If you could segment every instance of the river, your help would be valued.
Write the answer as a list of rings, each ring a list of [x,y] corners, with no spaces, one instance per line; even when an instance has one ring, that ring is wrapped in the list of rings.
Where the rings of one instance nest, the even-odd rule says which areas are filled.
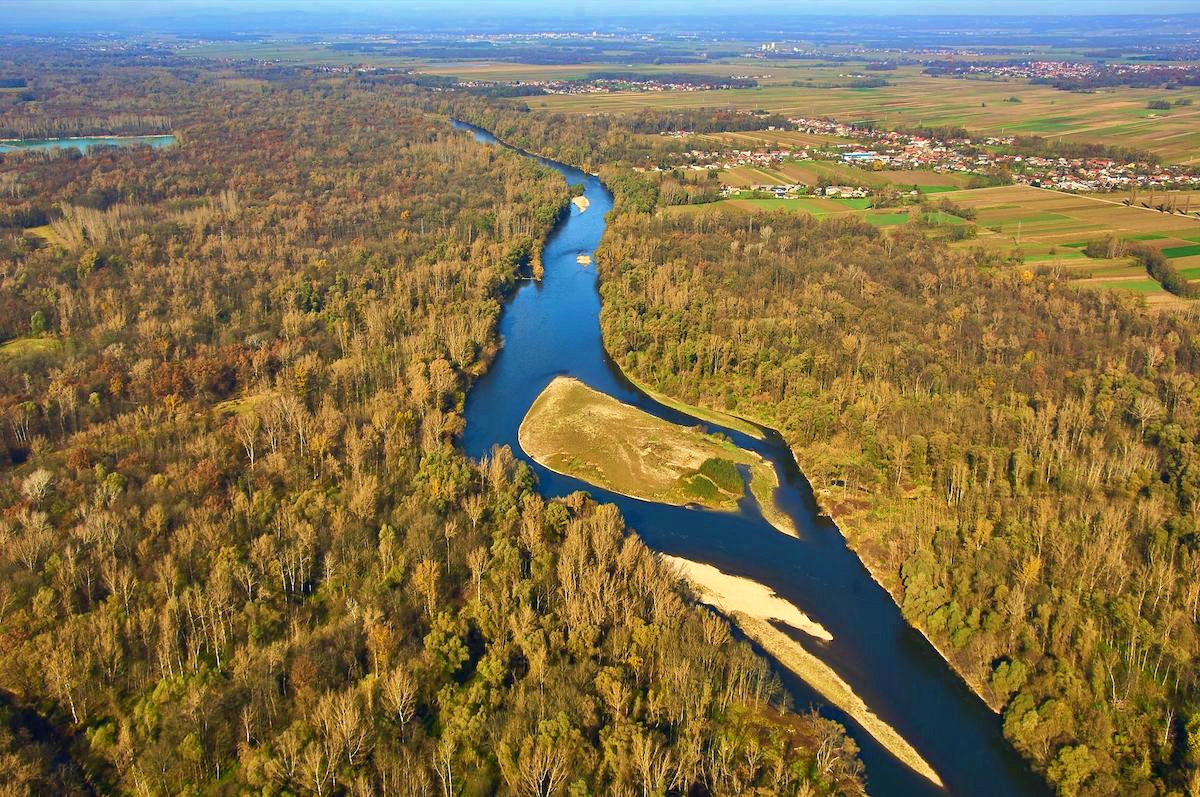
[[[781,667],[776,668],[799,709],[816,706],[822,714],[842,722],[861,747],[870,793],[878,797],[915,797],[947,793],[975,797],[1049,794],[1047,789],[1003,738],[1000,719],[965,685],[924,637],[907,625],[890,596],[870,576],[833,523],[819,514],[811,489],[779,435],[769,432],[764,441],[699,420],[656,402],[628,382],[604,350],[600,329],[596,266],[577,263],[578,255],[592,255],[603,235],[613,197],[598,178],[573,167],[518,151],[559,172],[570,185],[582,184],[589,205],[585,212],[573,205],[548,237],[543,254],[544,280],[524,283],[505,306],[498,326],[504,345],[488,372],[477,381],[466,398],[463,448],[473,458],[487,454],[495,444],[507,445],[537,473],[539,491],[546,497],[564,496],[580,489],[619,507],[627,523],[655,551],[708,564],[768,586],[832,632],[833,642],[824,643],[794,632],[790,636],[831,667],[862,697],[870,708],[909,741],[945,782],[945,792],[900,762],[850,719]],[[781,477],[776,502],[793,518],[801,538],[786,536],[765,522],[751,502],[735,514],[661,505],[614,494],[544,468],[520,451],[517,428],[536,396],[557,375],[570,375],[594,388],[669,421],[718,429],[773,463]],[[455,121],[484,144],[505,146],[486,131]]]

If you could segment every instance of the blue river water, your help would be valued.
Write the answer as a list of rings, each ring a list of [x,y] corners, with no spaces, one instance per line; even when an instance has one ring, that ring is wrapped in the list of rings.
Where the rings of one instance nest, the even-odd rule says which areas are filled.
[[[504,346],[491,367],[466,396],[463,448],[473,458],[487,454],[494,445],[507,445],[537,473],[540,493],[551,498],[584,489],[599,500],[616,504],[630,525],[653,550],[713,565],[721,571],[765,584],[832,632],[833,642],[824,643],[799,634],[790,635],[837,672],[874,711],[909,741],[945,782],[944,791],[906,767],[851,720],[782,667],[775,667],[799,710],[811,706],[844,724],[861,747],[870,793],[878,797],[916,797],[949,793],[977,797],[1049,794],[1003,737],[1000,720],[956,675],[923,636],[906,624],[891,597],[873,580],[830,520],[820,515],[809,486],[784,442],[772,431],[762,440],[702,421],[657,403],[628,382],[605,352],[600,332],[596,266],[578,264],[578,255],[592,255],[602,237],[613,197],[599,179],[578,169],[519,151],[558,171],[570,185],[581,184],[590,205],[583,213],[574,206],[548,237],[543,254],[544,280],[524,283],[505,306],[499,323]],[[539,466],[521,451],[516,437],[520,422],[538,394],[557,375],[570,375],[594,388],[669,421],[719,430],[774,464],[782,481],[775,500],[793,518],[801,539],[786,536],[764,521],[751,501],[736,514],[668,506],[620,496]],[[455,121],[484,144],[506,147],[487,131]]]

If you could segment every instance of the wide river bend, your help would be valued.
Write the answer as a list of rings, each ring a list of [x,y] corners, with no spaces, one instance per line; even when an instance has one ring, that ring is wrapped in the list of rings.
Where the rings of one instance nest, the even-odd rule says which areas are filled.
[[[844,724],[860,746],[867,771],[869,792],[877,797],[909,797],[947,793],[974,797],[1048,794],[1002,735],[1000,719],[965,685],[923,636],[907,625],[892,599],[870,576],[833,523],[819,514],[811,489],[780,436],[769,431],[763,441],[695,418],[654,401],[628,382],[604,350],[600,331],[596,265],[580,265],[579,255],[592,256],[604,232],[613,197],[599,179],[576,168],[516,150],[559,172],[570,185],[582,184],[589,206],[583,212],[574,204],[548,237],[543,254],[544,280],[524,283],[504,308],[499,325],[504,345],[489,371],[473,386],[466,399],[463,447],[470,456],[482,457],[496,444],[507,445],[536,471],[540,493],[551,498],[582,490],[619,507],[628,525],[655,551],[708,564],[768,586],[830,631],[834,640],[826,643],[801,634],[788,634],[845,679],[872,710],[909,741],[945,782],[945,792],[901,763],[841,711],[831,706],[783,667],[776,668],[800,710],[810,705]],[[618,495],[543,468],[522,452],[517,440],[518,426],[537,395],[557,375],[570,375],[594,388],[669,421],[718,429],[773,463],[781,479],[776,501],[793,519],[801,538],[786,536],[764,521],[751,500],[736,514],[656,504]],[[484,144],[506,147],[487,131],[455,121]]]

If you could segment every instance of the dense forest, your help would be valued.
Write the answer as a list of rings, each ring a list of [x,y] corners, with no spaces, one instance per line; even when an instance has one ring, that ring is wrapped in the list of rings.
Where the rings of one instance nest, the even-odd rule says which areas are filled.
[[[816,221],[790,214],[739,216],[709,209],[691,215],[646,210],[647,180],[641,178],[633,199],[621,200],[600,252],[604,336],[609,351],[627,373],[667,394],[745,416],[782,431],[820,499],[877,578],[892,592],[907,618],[930,637],[990,704],[1003,711],[1005,734],[1064,795],[1200,794],[1200,707],[1196,666],[1200,601],[1200,463],[1195,459],[1200,427],[1200,337],[1195,318],[1149,313],[1133,297],[1070,289],[1051,269],[1039,273],[1001,265],[983,254],[952,251],[908,227],[887,235],[855,220]]]
[[[619,514],[580,495],[548,502],[539,497],[530,471],[503,448],[477,463],[455,449],[465,391],[494,355],[500,301],[523,272],[536,269],[541,241],[570,198],[559,176],[511,153],[479,146],[430,111],[436,104],[416,88],[377,86],[297,69],[238,76],[227,71],[109,68],[102,62],[38,72],[39,108],[18,103],[0,114],[0,128],[20,130],[43,116],[105,120],[117,107],[145,118],[170,118],[181,143],[168,149],[111,149],[84,157],[30,153],[0,157],[0,416],[0,785],[6,794],[736,794],[862,794],[863,779],[854,744],[833,721],[790,713],[778,680],[723,619],[692,601],[681,581],[624,527]]]

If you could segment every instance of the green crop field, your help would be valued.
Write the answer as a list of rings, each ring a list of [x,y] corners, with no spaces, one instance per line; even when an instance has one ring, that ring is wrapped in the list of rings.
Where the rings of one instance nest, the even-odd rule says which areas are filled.
[[[865,214],[863,217],[867,222],[875,226],[882,227],[888,227],[907,223],[910,219],[909,213],[875,213],[873,214]]]
[[[1200,255],[1200,244],[1192,244],[1194,245],[1171,247],[1166,247],[1161,250],[1164,256],[1171,259],[1189,257],[1189,256]]]

